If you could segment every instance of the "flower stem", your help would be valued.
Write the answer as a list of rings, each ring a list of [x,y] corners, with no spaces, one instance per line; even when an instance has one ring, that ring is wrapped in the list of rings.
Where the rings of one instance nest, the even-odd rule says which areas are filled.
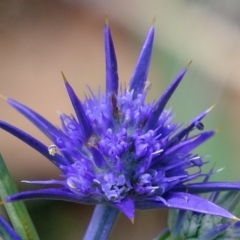
[[[89,224],[83,240],[104,240],[108,239],[108,237],[117,218],[119,214],[119,210],[108,205],[104,204],[100,204],[95,207],[95,209],[93,215]]]

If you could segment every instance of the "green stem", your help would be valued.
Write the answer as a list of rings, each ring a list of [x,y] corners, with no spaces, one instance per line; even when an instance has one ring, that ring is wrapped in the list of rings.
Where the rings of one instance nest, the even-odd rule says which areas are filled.
[[[96,206],[92,217],[90,223],[86,232],[83,240],[104,240],[108,239],[110,233],[119,214],[119,210],[111,206],[104,204],[100,204]]]

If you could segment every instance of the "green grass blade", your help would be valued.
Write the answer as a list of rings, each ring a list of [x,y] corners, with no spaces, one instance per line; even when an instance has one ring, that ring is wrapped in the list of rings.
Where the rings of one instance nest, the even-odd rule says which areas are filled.
[[[10,175],[2,157],[0,153],[0,196],[3,201],[5,207],[13,226],[17,233],[21,236],[23,240],[39,240],[39,238],[27,210],[23,202],[5,203],[5,199],[9,196],[18,192],[18,191],[14,182]]]

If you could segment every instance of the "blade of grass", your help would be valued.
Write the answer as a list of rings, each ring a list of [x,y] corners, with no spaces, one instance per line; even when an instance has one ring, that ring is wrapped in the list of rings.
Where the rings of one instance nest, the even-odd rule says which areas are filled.
[[[0,155],[0,196],[8,214],[13,226],[17,233],[21,236],[23,240],[39,240],[39,238],[27,210],[23,202],[6,203],[4,200],[5,199],[9,196],[18,192],[18,191],[14,182],[5,164],[1,154]]]

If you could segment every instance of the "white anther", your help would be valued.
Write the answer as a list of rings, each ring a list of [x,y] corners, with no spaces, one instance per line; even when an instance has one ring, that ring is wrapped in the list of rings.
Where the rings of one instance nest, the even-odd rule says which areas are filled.
[[[163,149],[160,149],[160,150],[153,152],[152,155],[158,155],[163,152]]]

